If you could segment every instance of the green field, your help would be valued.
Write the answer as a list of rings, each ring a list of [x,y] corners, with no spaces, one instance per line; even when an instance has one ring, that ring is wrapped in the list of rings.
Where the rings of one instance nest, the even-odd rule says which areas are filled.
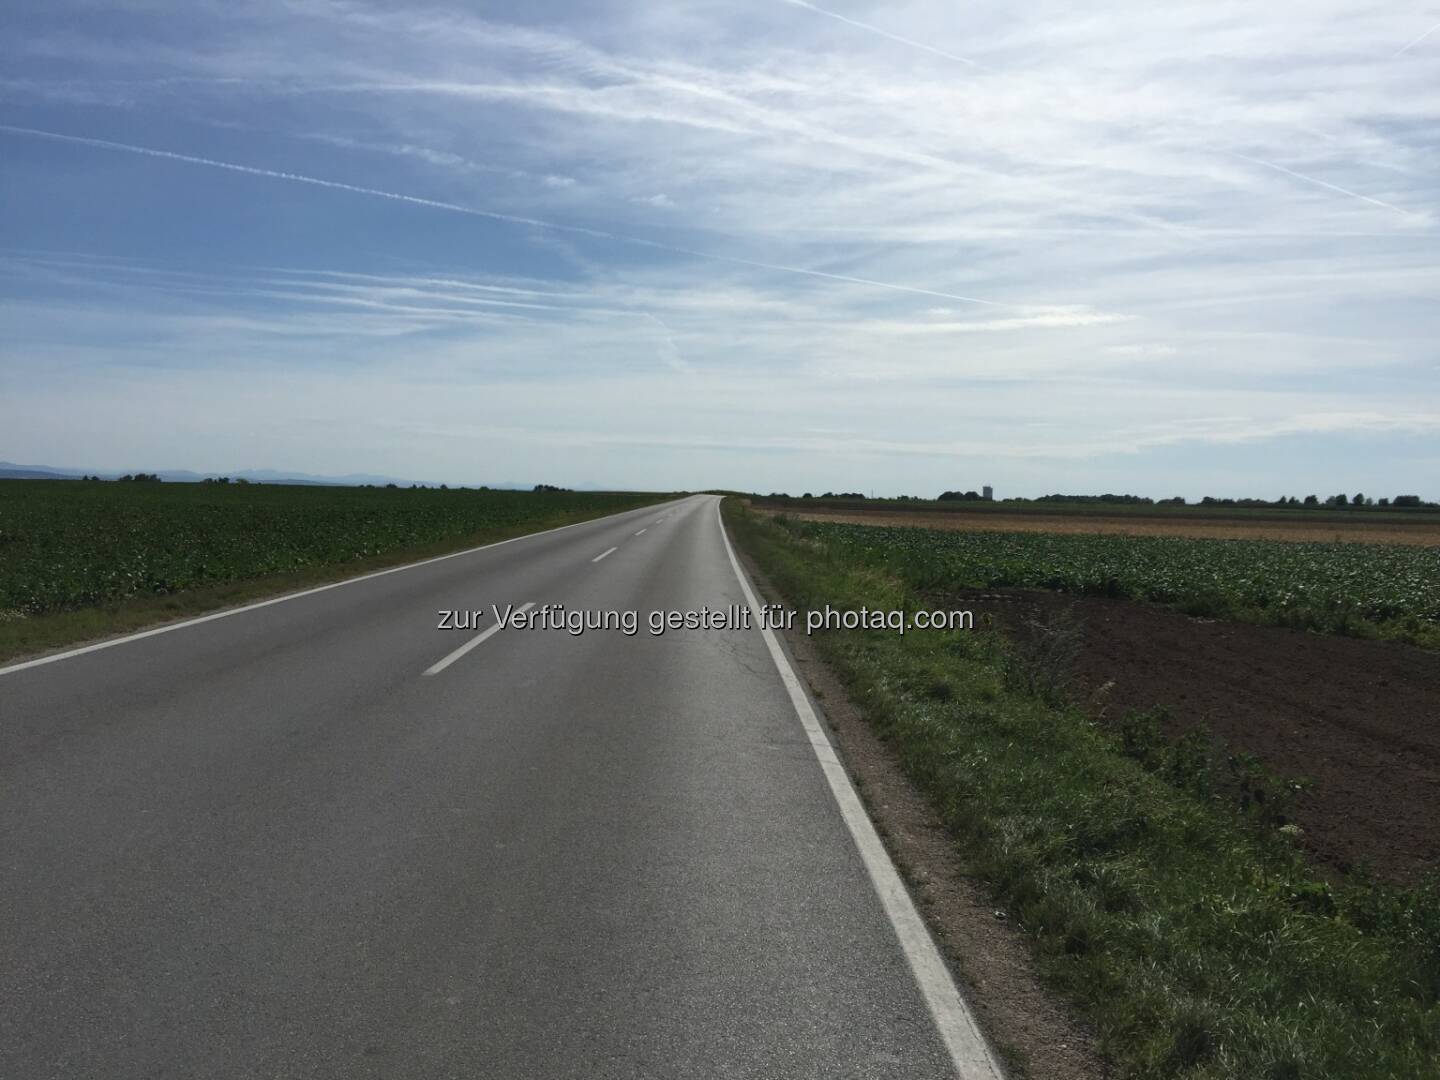
[[[546,492],[22,480],[0,480],[0,656],[58,644],[397,561],[575,522],[659,501],[664,495],[628,493]]]
[[[1018,532],[969,532],[835,523],[787,521],[787,527],[812,544],[830,549],[853,561],[882,568],[920,589],[1010,586],[1046,588],[1080,594],[1115,596],[1170,604],[1194,614],[1242,618],[1323,631],[1381,636],[1440,645],[1440,548],[1372,544]]]

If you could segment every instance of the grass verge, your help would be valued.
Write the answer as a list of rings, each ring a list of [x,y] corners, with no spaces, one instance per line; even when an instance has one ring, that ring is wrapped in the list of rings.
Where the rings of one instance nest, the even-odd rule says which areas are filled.
[[[1121,1076],[1206,1078],[1433,1077],[1440,1066],[1440,882],[1412,888],[1323,881],[1284,833],[1207,794],[1181,748],[1169,753],[1149,740],[1097,727],[1081,712],[1015,678],[1014,654],[998,635],[837,631],[816,635],[815,646],[847,684],[850,694],[936,808],[967,862],[1026,933],[1048,985],[1069,999],[1100,1034],[1104,1051]],[[727,501],[724,509],[736,539],[796,608],[918,608],[918,597],[897,577]]]

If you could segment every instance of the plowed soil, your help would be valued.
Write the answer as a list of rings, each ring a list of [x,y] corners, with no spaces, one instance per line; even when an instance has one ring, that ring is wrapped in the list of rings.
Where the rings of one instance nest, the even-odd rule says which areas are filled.
[[[946,596],[977,614],[994,613],[997,624],[1022,637],[1034,620],[1048,626],[1069,621],[1076,627],[1071,690],[1098,715],[1111,719],[1159,705],[1169,708],[1168,736],[1201,729],[1217,736],[1230,751],[1249,751],[1281,779],[1309,779],[1314,785],[1297,799],[1294,816],[1313,855],[1342,871],[1363,864],[1384,880],[1407,881],[1440,866],[1440,653],[1399,644],[1320,635],[1280,628],[1194,618],[1155,606],[1100,598],[1078,598],[1028,590],[968,590]]]

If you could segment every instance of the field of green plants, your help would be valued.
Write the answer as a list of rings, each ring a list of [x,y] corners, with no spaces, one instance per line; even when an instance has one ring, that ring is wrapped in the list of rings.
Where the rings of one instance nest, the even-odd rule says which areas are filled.
[[[1072,534],[941,531],[903,527],[785,521],[788,529],[870,565],[883,566],[917,588],[1022,586],[1167,603],[1196,614],[1246,618],[1331,632],[1375,634],[1440,645],[1440,547]]]
[[[203,586],[303,571],[436,544],[485,540],[616,512],[657,500],[660,496],[622,493],[540,492],[15,480],[0,482],[0,614],[33,616],[147,595],[167,595]]]

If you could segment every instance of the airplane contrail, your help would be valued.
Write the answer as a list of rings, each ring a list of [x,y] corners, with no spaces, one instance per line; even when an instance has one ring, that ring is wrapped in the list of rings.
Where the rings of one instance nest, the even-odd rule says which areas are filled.
[[[995,70],[980,62],[910,39],[892,33],[870,24],[853,19],[841,14],[816,5],[805,0],[780,0],[780,2],[806,9],[815,13],[880,36],[889,40],[985,71]]]
[[[1044,310],[1048,305],[1026,305],[1002,302],[864,278],[713,253],[582,226],[554,222],[309,176],[92,137],[73,135],[0,123],[0,131],[174,161],[385,199],[518,225],[582,235],[599,239],[736,265],[979,305],[1020,310]]]
[[[1288,168],[1273,162],[1228,150],[1222,150],[1221,152],[1238,159],[1276,171],[1295,178],[1374,205],[1394,212],[1411,219],[1418,219],[1418,215],[1397,206],[1376,198],[1368,196],[1315,177]]]
[[[976,61],[891,33],[873,25],[854,20],[804,0],[778,0],[778,2],[805,9],[905,45],[986,71],[996,71]],[[1414,219],[1420,216],[1402,208],[1267,161],[1228,151],[1219,151],[1293,177],[1372,204]],[[1393,55],[1398,57],[1423,41],[1440,28],[1440,24],[1435,25],[1404,46]],[[1079,99],[1068,87],[1056,86],[1054,88],[1074,102]]]
[[[1392,55],[1392,59],[1400,56],[1414,48],[1438,30],[1440,30],[1440,23],[1437,23],[1416,37],[1399,49]]]

